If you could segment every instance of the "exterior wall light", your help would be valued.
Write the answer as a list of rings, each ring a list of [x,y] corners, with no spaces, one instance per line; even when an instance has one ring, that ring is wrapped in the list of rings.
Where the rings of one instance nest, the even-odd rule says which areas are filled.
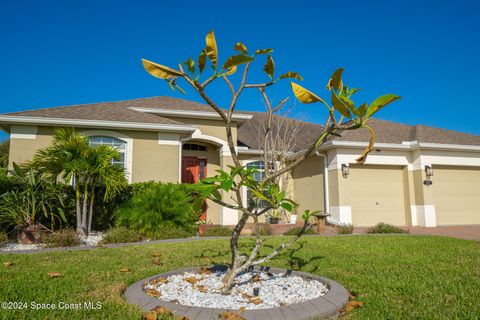
[[[431,182],[431,178],[433,175],[433,170],[432,166],[426,165],[425,168],[426,180],[423,181],[424,185],[429,186],[433,184],[432,180]]]
[[[349,174],[349,166],[346,164],[342,164],[341,169],[342,171],[342,175],[345,179]]]
[[[431,166],[427,165],[425,167],[425,171],[427,179],[430,179],[433,175],[433,168]]]

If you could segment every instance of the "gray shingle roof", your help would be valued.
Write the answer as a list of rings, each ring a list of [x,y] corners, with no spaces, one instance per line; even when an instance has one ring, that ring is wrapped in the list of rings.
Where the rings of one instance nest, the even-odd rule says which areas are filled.
[[[87,104],[40,109],[9,113],[3,114],[10,116],[42,117],[49,118],[72,119],[92,120],[115,121],[141,123],[164,124],[183,124],[181,123],[170,119],[125,108],[131,105],[126,101],[121,101],[119,102],[107,102]]]
[[[96,120],[129,122],[159,124],[181,124],[183,123],[159,116],[134,110],[128,108],[158,109],[192,111],[205,111],[212,112],[211,108],[206,105],[196,102],[178,98],[161,96],[155,97],[113,102],[106,102],[49,108],[8,113],[3,115],[16,116],[41,117],[71,119]],[[480,136],[449,130],[420,125],[414,126],[378,119],[370,119],[369,124],[376,132],[376,141],[380,143],[401,143],[405,141],[414,141],[434,143],[471,145],[480,145]],[[244,122],[238,129],[238,137],[239,143],[254,149],[260,149],[257,137],[258,129],[254,129],[264,121],[266,117],[265,113],[255,112],[247,112],[254,115],[252,119]],[[296,140],[296,150],[300,150],[312,143],[322,129],[321,125],[295,120],[289,120],[298,123],[299,128]],[[349,141],[369,141],[369,132],[365,128],[352,131],[345,131],[341,138],[333,136],[332,140]],[[237,113],[246,113],[240,111]]]

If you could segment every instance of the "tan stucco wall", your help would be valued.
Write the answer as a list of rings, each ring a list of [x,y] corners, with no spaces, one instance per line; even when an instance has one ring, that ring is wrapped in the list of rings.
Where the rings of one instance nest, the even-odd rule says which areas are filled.
[[[202,134],[209,135],[214,137],[219,138],[225,141],[227,140],[226,136],[226,132],[224,123],[220,120],[196,119],[192,118],[168,117],[170,119],[183,123],[192,125],[197,128],[201,130]],[[235,121],[232,127],[232,132],[233,140],[236,145],[237,142],[237,129]]]
[[[116,132],[133,139],[132,158],[132,182],[154,181],[171,182],[175,183],[179,181],[179,157],[178,146],[174,145],[159,145],[157,132],[141,131],[115,130],[101,130],[106,131]],[[32,159],[37,150],[51,145],[54,128],[39,126],[37,132],[35,139],[21,139],[11,138],[10,150],[9,167],[11,168],[13,162],[19,163],[23,163]],[[83,128],[79,128],[77,132],[96,131],[98,129]]]
[[[10,138],[9,161],[9,169],[13,169],[13,163],[21,164],[32,160],[34,155],[38,150],[48,146],[51,144],[52,138],[53,129],[49,127],[37,127],[36,139],[26,139]]]
[[[306,209],[324,211],[325,202],[324,199],[324,176],[323,172],[324,170],[323,159],[316,156],[311,156],[293,170],[293,178],[294,196],[295,200],[299,205],[298,211],[301,215]]]

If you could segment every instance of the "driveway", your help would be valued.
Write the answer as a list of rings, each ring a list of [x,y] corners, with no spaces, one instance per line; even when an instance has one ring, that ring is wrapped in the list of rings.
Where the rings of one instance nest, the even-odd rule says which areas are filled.
[[[429,228],[423,227],[410,227],[408,228],[412,234],[433,235],[446,236],[465,239],[470,240],[475,240],[480,241],[480,225],[473,226],[450,226]]]

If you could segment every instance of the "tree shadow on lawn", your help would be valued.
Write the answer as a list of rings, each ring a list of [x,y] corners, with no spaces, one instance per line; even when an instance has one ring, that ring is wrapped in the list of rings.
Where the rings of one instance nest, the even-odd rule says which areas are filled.
[[[311,257],[301,257],[295,254],[304,249],[304,242],[296,242],[291,248],[287,249],[270,261],[275,262],[288,266],[287,269],[297,270],[312,273],[316,273],[319,268],[315,262],[325,258],[325,256],[318,255]],[[230,250],[217,250],[210,248],[208,248],[201,251],[199,254],[195,255],[195,258],[205,261],[205,265],[215,266],[216,265],[225,265],[225,259],[230,260]],[[241,243],[238,247],[245,252],[250,252],[254,245],[254,239],[249,243]],[[263,247],[268,249],[269,252],[274,250],[277,247],[269,244],[264,244]],[[258,258],[264,257],[269,253],[259,254]]]

